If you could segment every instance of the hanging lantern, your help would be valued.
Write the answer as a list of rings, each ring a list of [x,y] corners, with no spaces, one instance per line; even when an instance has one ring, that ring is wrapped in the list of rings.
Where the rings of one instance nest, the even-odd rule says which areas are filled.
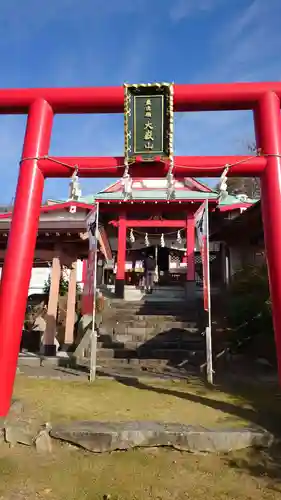
[[[162,233],[161,235],[160,244],[162,248],[165,247],[165,243],[164,234]]]
[[[150,246],[150,243],[148,237],[148,233],[146,233],[145,236],[145,243],[146,247]]]
[[[177,233],[177,243],[181,244],[182,242],[181,233],[180,229]]]
[[[131,243],[133,244],[135,241],[134,232],[133,234],[133,229],[130,230],[130,234],[129,238]]]

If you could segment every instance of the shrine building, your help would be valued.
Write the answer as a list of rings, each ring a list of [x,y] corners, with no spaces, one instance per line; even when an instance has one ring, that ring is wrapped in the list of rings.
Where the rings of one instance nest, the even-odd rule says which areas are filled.
[[[29,294],[43,292],[44,282],[48,279],[54,254],[59,254],[61,266],[69,267],[75,262],[77,281],[82,287],[88,249],[88,238],[86,233],[85,218],[92,208],[94,202],[99,202],[99,237],[98,284],[114,290],[117,297],[128,298],[134,288],[138,290],[143,273],[142,263],[144,256],[149,253],[155,257],[157,265],[157,283],[159,287],[181,286],[191,293],[195,285],[200,285],[202,276],[200,255],[194,228],[194,214],[199,206],[207,198],[209,202],[210,220],[210,234],[223,228],[226,221],[232,220],[256,201],[248,198],[244,195],[229,195],[221,202],[215,190],[193,178],[175,181],[175,199],[166,201],[166,180],[161,178],[153,179],[134,179],[132,199],[124,201],[122,182],[118,181],[96,194],[67,200],[49,200],[41,209],[40,222],[33,270],[30,285]],[[211,281],[216,287],[225,281],[227,274],[236,271],[229,261],[229,271],[224,269],[222,240],[210,241]],[[2,266],[4,258],[12,212],[4,211],[4,206],[0,215],[0,257]]]
[[[141,294],[133,290],[140,290],[143,274],[142,264],[145,255],[150,254],[154,256],[157,264],[156,273],[156,286],[168,288],[177,286],[185,289],[187,295],[194,294],[202,282],[202,267],[198,244],[195,237],[194,214],[204,200],[208,198],[211,224],[215,227],[223,219],[237,215],[250,206],[254,201],[242,196],[229,196],[220,204],[217,192],[193,178],[186,178],[175,183],[175,194],[172,200],[167,201],[166,186],[166,179],[149,179],[134,179],[132,186],[132,196],[130,200],[124,201],[122,181],[118,181],[94,196],[85,197],[80,200],[90,204],[95,200],[99,202],[101,223],[106,229],[107,236],[113,257],[113,261],[105,264],[102,281],[105,286],[113,288],[117,297],[127,299],[139,299]],[[225,281],[227,273],[222,262],[223,251],[220,241],[210,243],[211,281],[214,287]]]
[[[202,202],[207,198],[209,203],[210,233],[218,236],[210,240],[210,273],[212,294],[221,289],[235,271],[239,261],[239,248],[236,243],[225,244],[222,228],[254,204],[255,200],[250,199],[243,195],[234,196],[228,195],[222,202],[215,190],[193,178],[186,178],[175,182],[175,194],[172,200],[167,200],[165,178],[150,179],[140,178],[133,180],[131,199],[124,201],[122,181],[118,180],[103,190],[94,195],[82,196],[80,189],[74,191],[70,185],[69,200],[48,200],[41,210],[35,255],[29,290],[29,297],[43,294],[46,283],[50,276],[50,285],[46,332],[45,336],[46,354],[53,354],[52,350],[56,333],[56,323],[59,295],[59,284],[62,274],[69,281],[64,342],[66,348],[73,343],[77,286],[83,290],[87,267],[87,258],[89,246],[86,219],[95,202],[99,202],[99,230],[98,234],[99,248],[97,263],[97,286],[126,301],[140,301],[146,296],[142,286],[144,276],[143,261],[146,254],[154,255],[157,264],[154,300],[159,296],[159,300],[171,300],[185,296],[188,300],[202,295],[202,263],[197,241],[195,237],[194,214]],[[5,255],[12,213],[3,207],[0,216],[0,264],[2,268]]]

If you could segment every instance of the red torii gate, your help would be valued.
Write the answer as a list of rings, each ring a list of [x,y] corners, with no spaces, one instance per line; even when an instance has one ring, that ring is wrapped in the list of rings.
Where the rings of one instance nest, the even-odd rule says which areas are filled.
[[[27,122],[11,227],[1,282],[0,307],[0,417],[8,414],[13,387],[32,265],[45,177],[69,177],[78,164],[80,177],[120,177],[124,170],[124,158],[57,158],[48,158],[54,113],[122,113],[124,109],[124,92],[122,87],[106,87],[100,88],[38,89],[0,90],[0,114],[28,114]],[[281,176],[281,130],[280,111],[281,83],[247,83],[192,85],[174,85],[174,111],[253,110],[254,116],[257,146],[260,150],[262,156],[250,158],[238,156],[210,157],[176,157],[174,171],[175,177],[197,176],[216,177],[222,173],[226,164],[235,164],[229,171],[229,176],[261,176],[262,206],[265,242],[268,264],[279,375],[279,380],[281,384]],[[142,165],[138,162],[130,168],[131,175],[140,177],[161,177],[167,174],[168,164],[157,162],[153,165]]]

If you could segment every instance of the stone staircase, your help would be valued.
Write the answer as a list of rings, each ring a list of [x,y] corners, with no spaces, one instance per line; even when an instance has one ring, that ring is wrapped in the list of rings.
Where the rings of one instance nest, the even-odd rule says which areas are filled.
[[[185,296],[184,287],[175,285],[173,286],[154,286],[153,294],[149,295],[142,289],[138,288],[134,286],[126,285],[124,291],[124,300],[127,302],[136,302],[140,301],[151,302],[167,301],[171,302],[175,302],[179,300],[183,301]],[[101,289],[105,295],[110,295],[114,298],[114,286],[101,287]]]
[[[205,342],[204,331],[201,314],[202,304],[197,301],[188,303],[182,297],[171,301],[166,297],[160,301],[152,300],[150,295],[141,300],[136,301],[112,300],[110,309],[106,312],[98,343],[97,364],[100,370],[105,369],[117,370],[123,368],[132,368],[146,370],[155,370],[166,372],[170,370],[174,370],[192,373],[198,373],[201,365],[205,360]]]

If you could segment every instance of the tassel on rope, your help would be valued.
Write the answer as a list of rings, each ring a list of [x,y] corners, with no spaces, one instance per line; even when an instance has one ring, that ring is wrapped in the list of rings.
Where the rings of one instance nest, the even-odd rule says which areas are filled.
[[[173,157],[170,160],[170,164],[166,179],[167,181],[167,198],[168,200],[175,199],[176,195],[175,188],[175,181],[173,173],[174,162]]]
[[[125,201],[132,198],[132,179],[129,173],[129,166],[128,163],[125,167],[124,176],[123,174],[122,180],[123,192]]]
[[[221,201],[225,199],[226,199],[227,195],[228,195],[227,184],[227,176],[230,166],[230,165],[226,164],[223,172],[220,178],[219,191],[219,198]]]
[[[135,237],[133,231],[133,229],[130,230],[130,234],[129,238],[131,243],[133,244],[135,241]]]
[[[76,165],[69,184],[69,200],[73,200],[78,201],[81,196],[82,192],[80,188],[79,182],[78,171],[78,166]]]

